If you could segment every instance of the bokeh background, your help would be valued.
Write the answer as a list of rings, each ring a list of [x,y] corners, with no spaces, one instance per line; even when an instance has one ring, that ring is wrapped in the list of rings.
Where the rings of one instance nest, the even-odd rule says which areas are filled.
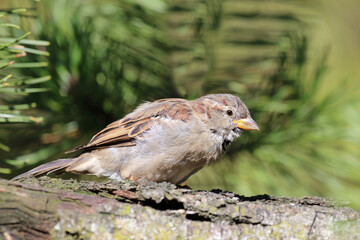
[[[19,38],[29,31],[28,42],[17,42],[26,47],[26,55],[15,59],[15,64],[0,69],[0,177],[9,178],[47,161],[65,157],[64,151],[86,142],[98,131],[111,122],[120,118],[142,102],[171,97],[193,99],[208,93],[231,93],[242,97],[262,131],[245,133],[232,145],[221,163],[204,169],[189,179],[188,184],[195,189],[208,189],[219,188],[245,195],[268,194],[283,196],[296,196],[313,195],[329,197],[342,202],[347,202],[355,209],[360,210],[360,17],[360,2],[356,0],[339,1],[335,0],[276,0],[272,1],[250,0],[102,0],[43,0],[39,2],[30,0],[1,0],[0,5],[0,62],[5,64],[9,61],[4,51],[15,52],[12,45],[1,48],[9,38]],[[19,119],[9,118],[6,114],[17,114]],[[26,7],[26,11],[13,10]],[[31,40],[43,40],[47,42],[35,42]]]

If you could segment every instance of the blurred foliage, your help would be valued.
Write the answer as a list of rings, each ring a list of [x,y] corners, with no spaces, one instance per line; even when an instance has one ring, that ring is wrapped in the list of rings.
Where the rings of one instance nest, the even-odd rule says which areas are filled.
[[[331,69],[326,63],[331,49],[324,40],[320,46],[314,44],[318,11],[322,7],[318,1],[241,1],[229,0],[193,1],[187,0],[123,1],[67,0],[59,1],[43,0],[36,11],[40,19],[29,19],[26,23],[38,38],[49,41],[50,65],[47,69],[29,69],[25,72],[35,76],[51,74],[53,80],[41,84],[51,92],[27,97],[29,102],[36,101],[46,118],[45,125],[24,129],[7,129],[11,134],[0,134],[1,138],[7,138],[14,151],[2,154],[5,166],[13,169],[11,177],[42,162],[64,157],[62,152],[86,142],[107,124],[129,112],[140,102],[166,97],[184,97],[192,99],[207,93],[226,92],[236,94],[244,100],[261,129],[260,133],[244,133],[231,147],[224,160],[216,166],[204,169],[190,179],[188,184],[195,188],[220,188],[244,194],[309,195],[330,196],[339,200],[350,201],[353,207],[360,208],[360,203],[357,198],[360,182],[359,140],[360,126],[359,99],[358,95],[360,84],[346,73],[338,79],[331,79]],[[36,60],[39,56],[29,56]]]
[[[31,8],[8,8],[6,9],[0,9],[0,97],[0,123],[4,126],[16,123],[43,123],[43,118],[26,114],[26,111],[36,106],[36,102],[28,103],[23,97],[31,93],[37,93],[46,91],[46,89],[41,87],[33,87],[41,83],[48,81],[50,76],[34,78],[25,74],[23,69],[30,68],[35,69],[41,67],[47,66],[46,60],[42,62],[28,62],[26,58],[27,54],[31,54],[43,56],[48,56],[49,53],[43,50],[26,47],[27,46],[43,47],[49,45],[50,42],[26,39],[32,32],[24,32],[20,26],[11,22],[10,16],[22,16],[26,13],[31,12]],[[10,147],[0,142],[0,151],[9,151]],[[12,173],[10,168],[0,167],[0,173]]]

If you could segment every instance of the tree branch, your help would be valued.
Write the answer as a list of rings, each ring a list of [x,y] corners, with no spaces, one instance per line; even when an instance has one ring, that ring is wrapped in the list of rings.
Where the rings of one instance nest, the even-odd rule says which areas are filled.
[[[309,238],[313,239],[334,238],[360,238],[360,213],[349,208],[336,206],[333,202],[317,197],[293,198],[262,195],[251,197],[244,197],[231,192],[225,192],[220,190],[204,191],[195,191],[187,188],[183,188],[167,183],[139,182],[90,182],[43,177],[38,179],[32,178],[23,179],[22,182],[15,182],[0,180],[0,228],[1,236],[5,239],[126,239],[153,239],[157,238],[172,239],[235,239],[244,237],[259,239],[294,239]]]

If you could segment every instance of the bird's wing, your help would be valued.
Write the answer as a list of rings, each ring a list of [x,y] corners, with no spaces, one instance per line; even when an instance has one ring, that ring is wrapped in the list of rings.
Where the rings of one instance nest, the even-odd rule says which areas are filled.
[[[152,126],[156,123],[158,123],[165,118],[172,120],[178,120],[187,121],[191,115],[191,108],[187,101],[183,99],[163,99],[150,103],[145,103],[141,105],[133,112],[123,118],[112,123],[98,133],[86,144],[75,148],[67,152],[73,152],[81,150],[86,151],[110,147],[118,147],[135,146],[135,137],[140,136]]]

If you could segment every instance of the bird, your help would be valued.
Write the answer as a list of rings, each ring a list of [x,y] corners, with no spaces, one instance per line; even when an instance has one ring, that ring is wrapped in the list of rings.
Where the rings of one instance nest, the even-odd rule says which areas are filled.
[[[249,110],[239,97],[229,94],[209,94],[194,100],[189,100],[178,98],[167,98],[141,104],[135,110],[124,117],[110,124],[95,135],[87,144],[79,146],[67,152],[73,152],[82,151],[78,157],[60,159],[49,162],[39,166],[12,179],[16,180],[26,176],[33,175],[49,174],[53,172],[62,171],[74,173],[95,175],[99,177],[104,176],[117,181],[129,180],[138,181],[144,179],[155,182],[169,182],[175,184],[181,184],[192,175],[204,167],[218,162],[230,144],[246,130],[260,130],[255,121],[251,118]]]

